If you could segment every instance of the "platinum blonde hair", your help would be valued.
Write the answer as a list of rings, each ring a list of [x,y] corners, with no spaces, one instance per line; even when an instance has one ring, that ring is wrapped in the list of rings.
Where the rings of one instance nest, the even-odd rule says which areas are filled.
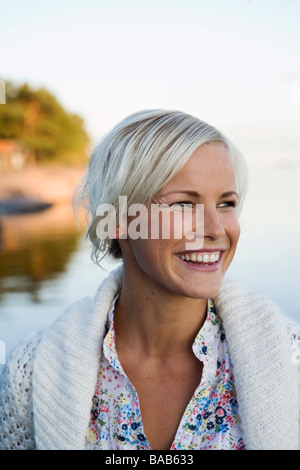
[[[233,144],[220,132],[214,127],[193,116],[179,111],[159,110],[145,110],[133,114],[127,117],[114,127],[100,142],[95,148],[90,158],[88,169],[86,175],[75,190],[74,199],[75,211],[81,205],[86,208],[90,219],[87,234],[92,243],[92,258],[98,265],[107,253],[116,259],[123,257],[118,241],[109,239],[101,240],[97,237],[96,229],[100,219],[97,213],[97,209],[100,204],[111,204],[115,208],[117,216],[119,212],[119,196],[126,196],[128,207],[134,203],[149,204],[164,187],[183,167],[197,148],[202,145],[209,144],[223,144],[228,150],[233,160],[237,188],[240,198],[237,210],[240,212],[245,196],[247,185],[247,170],[243,157]]]

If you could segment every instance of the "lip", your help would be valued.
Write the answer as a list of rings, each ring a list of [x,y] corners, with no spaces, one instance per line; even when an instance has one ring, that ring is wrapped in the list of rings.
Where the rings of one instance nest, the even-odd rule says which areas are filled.
[[[205,253],[220,252],[221,256],[225,250],[226,252],[226,249],[224,248],[203,248],[199,250],[186,250],[179,252],[176,253],[177,256],[191,253]]]
[[[201,272],[217,272],[220,267],[224,251],[226,251],[223,249],[203,249],[199,250],[192,251],[192,250],[178,253],[175,255],[179,262],[186,268],[194,271]],[[182,254],[195,253],[203,253],[216,252],[219,251],[220,253],[220,257],[218,261],[212,264],[199,264],[186,261],[181,259],[178,255]]]

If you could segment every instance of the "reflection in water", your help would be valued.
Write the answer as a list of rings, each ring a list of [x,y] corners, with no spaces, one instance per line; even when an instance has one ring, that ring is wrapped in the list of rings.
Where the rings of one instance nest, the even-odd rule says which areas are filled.
[[[28,293],[32,302],[39,302],[39,291],[43,283],[49,279],[53,279],[66,270],[72,254],[77,248],[81,235],[75,223],[71,205],[57,205],[41,213],[2,217],[0,221],[1,227],[0,266],[0,302],[6,293],[21,292]]]

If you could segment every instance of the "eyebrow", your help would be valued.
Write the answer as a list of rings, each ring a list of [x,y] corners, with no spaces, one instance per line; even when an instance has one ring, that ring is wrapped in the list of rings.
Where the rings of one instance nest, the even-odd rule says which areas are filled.
[[[201,197],[201,194],[195,191],[185,190],[174,190],[163,194],[163,196],[166,196],[170,194],[180,193],[181,194],[186,194],[192,197],[198,198]],[[228,191],[221,194],[219,198],[230,197],[234,195],[239,198],[239,196],[237,192],[232,190],[233,191]]]

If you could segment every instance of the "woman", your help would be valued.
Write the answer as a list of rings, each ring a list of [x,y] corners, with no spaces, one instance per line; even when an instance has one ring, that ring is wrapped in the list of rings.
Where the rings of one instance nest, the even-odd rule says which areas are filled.
[[[224,277],[234,256],[240,233],[238,218],[245,194],[247,178],[243,159],[233,145],[215,128],[189,115],[179,112],[155,110],[136,113],[118,124],[99,144],[91,157],[87,175],[79,192],[79,201],[87,205],[90,216],[88,234],[92,242],[92,257],[99,264],[105,254],[122,262],[121,266],[108,275],[94,298],[87,298],[75,303],[47,330],[14,350],[2,375],[0,441],[3,448],[159,450],[250,449],[298,449],[299,421],[298,376],[292,348],[298,340],[297,329],[286,324],[284,318],[271,302],[259,295],[241,290]]]

